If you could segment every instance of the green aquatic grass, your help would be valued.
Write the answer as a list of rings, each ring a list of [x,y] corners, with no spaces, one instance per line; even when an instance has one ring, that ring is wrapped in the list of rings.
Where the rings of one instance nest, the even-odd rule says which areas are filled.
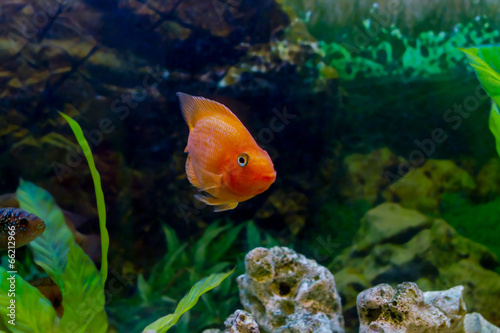
[[[171,327],[177,323],[182,314],[190,310],[198,301],[202,295],[216,287],[230,275],[234,272],[235,268],[227,273],[223,273],[213,274],[199,281],[193,286],[188,294],[184,297],[181,300],[177,306],[174,313],[161,318],[146,327],[144,331],[152,330],[158,333],[163,333],[168,331]]]
[[[28,245],[32,252],[34,262],[45,270],[51,278],[60,288],[63,299],[64,314],[60,320],[55,322],[54,328],[56,332],[72,333],[85,332],[106,332],[108,325],[107,317],[104,307],[105,302],[104,295],[104,288],[99,274],[93,262],[76,243],[72,234],[66,223],[62,212],[48,192],[27,181],[21,181],[16,193],[21,208],[38,216],[46,222],[46,229],[42,234]],[[24,299],[24,294],[19,293],[20,303],[24,304],[31,301]],[[27,297],[34,297],[27,293]]]
[[[107,258],[109,246],[109,235],[106,226],[106,211],[104,197],[99,173],[96,168],[90,147],[79,124],[70,117],[60,112],[59,113],[69,124],[78,142],[81,147],[89,165],[93,182],[94,184],[100,228],[102,260],[101,263],[101,280],[103,287],[107,279],[108,269],[108,260]]]
[[[2,282],[0,284],[0,313],[5,324],[12,333],[23,333],[27,332],[40,333],[46,333],[53,332],[53,328],[56,315],[51,303],[40,293],[38,289],[32,286],[16,274],[9,273],[2,267],[0,267],[0,278]],[[9,297],[10,282],[6,279],[13,275],[15,276],[15,288],[16,298],[15,307],[15,326],[7,323],[11,319],[6,315],[11,311],[6,307],[10,306],[12,297]]]

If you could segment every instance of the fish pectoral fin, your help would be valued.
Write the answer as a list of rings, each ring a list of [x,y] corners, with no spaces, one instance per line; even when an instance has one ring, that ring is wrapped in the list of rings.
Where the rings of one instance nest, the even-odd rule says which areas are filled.
[[[195,195],[195,198],[200,201],[208,205],[215,206],[214,209],[215,212],[219,212],[234,209],[238,204],[238,202],[231,202],[225,201],[214,197],[204,196],[206,195],[197,194],[199,195]]]
[[[192,185],[198,188],[201,188],[201,186],[198,180],[194,171],[190,155],[188,155],[186,162],[186,174],[189,181]]]
[[[209,189],[218,188],[220,188],[222,184],[222,174],[216,174],[209,172],[205,170],[204,172],[203,170],[203,184],[199,187],[198,187],[201,191],[205,191]]]

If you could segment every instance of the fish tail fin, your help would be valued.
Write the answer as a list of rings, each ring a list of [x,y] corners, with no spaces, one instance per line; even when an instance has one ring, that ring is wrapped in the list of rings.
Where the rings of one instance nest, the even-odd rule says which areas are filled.
[[[185,120],[188,125],[190,130],[194,127],[197,121],[204,116],[207,116],[215,114],[223,114],[227,116],[237,118],[227,107],[220,103],[201,97],[192,96],[181,92],[176,92],[179,99],[182,113]]]
[[[235,209],[238,204],[238,202],[230,202],[226,201],[216,198],[212,197],[208,197],[200,194],[198,194],[194,197],[198,200],[208,205],[215,206],[214,208],[214,212],[218,212]]]

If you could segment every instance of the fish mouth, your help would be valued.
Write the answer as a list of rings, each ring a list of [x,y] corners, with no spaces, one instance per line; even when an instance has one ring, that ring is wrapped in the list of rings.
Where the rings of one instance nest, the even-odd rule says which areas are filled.
[[[273,183],[275,180],[277,175],[276,171],[272,171],[274,172],[270,172],[262,174],[261,174],[259,178],[263,181],[269,183]]]

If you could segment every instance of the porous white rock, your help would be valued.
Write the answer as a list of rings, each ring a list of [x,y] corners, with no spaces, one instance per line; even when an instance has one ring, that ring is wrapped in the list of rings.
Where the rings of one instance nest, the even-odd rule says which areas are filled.
[[[259,326],[262,333],[321,333],[344,332],[344,323],[342,314],[340,297],[335,286],[334,276],[328,269],[286,247],[274,247],[270,249],[264,248],[257,248],[248,253],[245,258],[246,274],[242,275],[237,279],[239,286],[241,302],[246,310],[252,314]]]
[[[466,307],[463,298],[463,287],[459,286],[443,291],[422,292],[414,282],[406,282],[397,286],[395,290],[387,284],[381,284],[360,293],[357,299],[357,306],[360,322],[360,333],[380,332],[389,333],[423,333],[427,332],[440,333],[454,333],[463,332]]]

